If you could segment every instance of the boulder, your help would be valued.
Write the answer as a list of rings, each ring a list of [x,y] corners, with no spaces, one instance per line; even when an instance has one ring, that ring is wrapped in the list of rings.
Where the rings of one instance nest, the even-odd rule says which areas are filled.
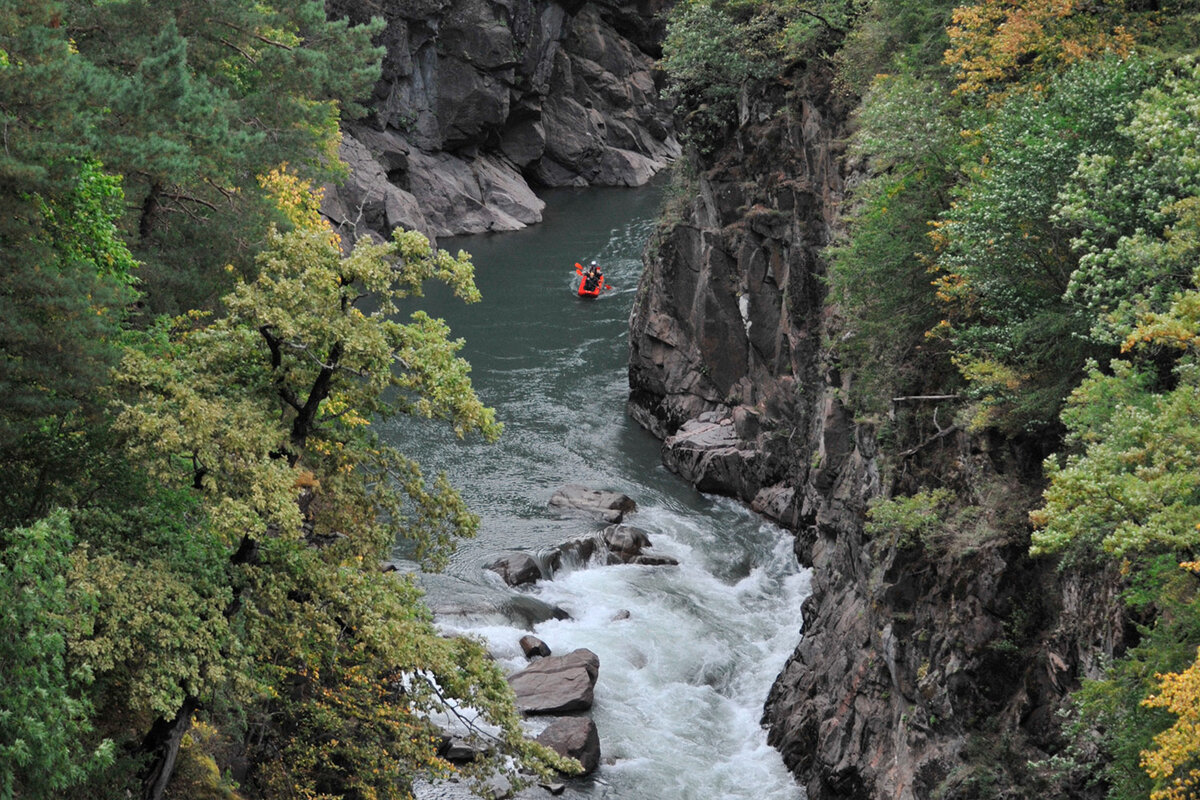
[[[532,635],[525,635],[518,641],[526,657],[531,659],[535,657],[549,657],[551,654],[551,650],[545,642]]]
[[[438,755],[452,763],[461,764],[473,762],[480,754],[480,749],[473,744],[461,738],[454,736],[443,737],[442,743],[438,750]]]
[[[425,215],[417,198],[391,181],[389,175],[396,172],[395,164],[408,158],[402,138],[377,135],[371,146],[345,131],[339,150],[340,158],[350,167],[350,175],[342,184],[325,186],[320,211],[343,236],[348,244],[361,237],[369,236],[384,237],[397,227],[420,231],[433,241],[437,233]]]
[[[739,437],[732,418],[725,417],[715,421],[702,417],[685,422],[676,433],[665,440],[662,449],[664,463],[672,470],[691,482],[699,491],[724,494],[745,498],[754,498],[769,480],[775,478],[778,467],[771,455]]]
[[[562,656],[551,656],[539,660],[508,678],[516,696],[517,709],[527,714],[560,714],[590,709],[593,703],[594,687],[598,676],[599,660],[596,654],[586,649],[579,649]]]
[[[605,529],[601,534],[602,540],[607,550],[607,564],[637,564],[651,566],[678,565],[678,561],[671,557],[646,554],[644,550],[653,546],[649,537],[644,531],[634,527],[625,525],[614,525]]]
[[[580,516],[589,517],[610,523],[620,523],[626,514],[636,510],[636,503],[626,495],[619,493],[595,490],[576,484],[569,484],[556,491],[549,501],[549,507],[566,516]]]
[[[556,719],[539,734],[536,741],[562,755],[578,760],[583,767],[585,775],[595,771],[600,762],[600,743],[597,729],[594,721],[586,717],[561,717]]]
[[[542,577],[542,571],[536,560],[526,553],[515,552],[504,556],[486,567],[499,574],[506,584],[513,587],[535,582]]]

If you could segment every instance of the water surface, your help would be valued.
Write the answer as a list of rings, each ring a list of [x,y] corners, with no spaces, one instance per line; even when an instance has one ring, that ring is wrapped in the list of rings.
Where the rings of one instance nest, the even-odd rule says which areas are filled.
[[[544,223],[520,232],[441,241],[442,248],[471,251],[483,302],[465,307],[442,291],[431,291],[421,305],[450,323],[454,337],[463,337],[476,389],[506,428],[499,443],[459,442],[448,431],[406,419],[385,426],[384,436],[430,472],[445,471],[481,519],[480,536],[461,545],[446,574],[425,582],[443,629],[482,636],[505,668],[513,672],[526,664],[517,641],[530,630],[559,654],[584,646],[599,654],[601,665],[593,716],[600,731],[603,765],[594,777],[570,784],[566,797],[673,800],[793,800],[803,797],[758,725],[769,685],[800,638],[800,603],[808,593],[808,575],[795,564],[789,535],[730,501],[701,495],[660,465],[659,442],[627,418],[627,325],[642,267],[641,252],[656,223],[661,188],[548,191]],[[626,521],[650,533],[654,551],[679,559],[679,567],[608,566],[568,569],[522,593],[509,589],[483,567],[508,550],[538,552],[603,527],[587,520],[555,518],[546,508],[551,494],[566,482],[627,493],[640,505]],[[574,263],[598,260],[612,289],[594,301],[576,298]],[[572,619],[539,621],[538,601],[565,609]],[[550,797],[542,789],[524,795]]]

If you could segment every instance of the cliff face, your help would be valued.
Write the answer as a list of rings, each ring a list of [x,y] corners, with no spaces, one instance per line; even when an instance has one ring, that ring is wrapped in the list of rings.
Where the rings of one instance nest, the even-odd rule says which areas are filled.
[[[435,236],[517,229],[540,220],[543,205],[530,186],[641,185],[679,154],[668,109],[659,99],[654,66],[663,0],[584,2],[576,0],[428,0],[376,3],[365,0],[329,0],[329,15],[359,21],[382,14],[388,22],[380,43],[387,49],[382,76],[371,99],[372,117],[344,129],[342,156],[353,172],[344,186],[328,188],[323,213],[341,227],[386,233],[399,225]]]
[[[1081,676],[1097,674],[1099,658],[1122,648],[1125,624],[1113,575],[1065,574],[1028,558],[1027,511],[1038,495],[1039,442],[990,441],[946,426],[951,409],[920,403],[895,410],[900,442],[879,443],[876,424],[854,419],[845,402],[852,387],[829,355],[842,325],[822,293],[823,250],[834,234],[847,177],[841,152],[850,108],[831,91],[832,76],[814,65],[750,91],[742,100],[740,123],[724,149],[699,173],[647,250],[647,266],[630,324],[630,414],[663,439],[664,462],[703,490],[735,496],[795,531],[798,557],[813,567],[813,594],[796,616],[804,637],[771,691],[764,717],[771,740],[813,799],[1026,797],[1048,788],[1046,775],[1028,766],[1059,749],[1057,710]],[[933,475],[974,509],[923,542],[864,531],[868,501],[883,495],[909,493]],[[1089,796],[1087,787],[1054,785],[1054,796]]]

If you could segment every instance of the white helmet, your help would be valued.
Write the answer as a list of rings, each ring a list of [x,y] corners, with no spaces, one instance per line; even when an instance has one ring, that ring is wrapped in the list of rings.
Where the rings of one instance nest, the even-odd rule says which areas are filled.
[[[593,259],[590,263],[591,268],[592,267],[596,267],[597,266],[597,262],[594,260]]]

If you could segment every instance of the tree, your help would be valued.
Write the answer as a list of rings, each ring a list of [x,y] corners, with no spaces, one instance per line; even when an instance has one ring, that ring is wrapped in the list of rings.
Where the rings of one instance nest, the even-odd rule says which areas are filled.
[[[87,598],[72,595],[66,576],[72,534],[66,513],[60,510],[26,528],[13,529],[0,536],[0,631],[0,663],[4,664],[4,680],[0,682],[0,798],[50,798],[75,788],[112,758],[111,741],[91,750],[85,736],[90,732],[89,705],[81,693],[91,677],[86,671],[70,669],[66,651],[68,640],[87,624]]]
[[[1071,244],[1079,255],[1079,266],[1071,276],[1066,296],[1086,309],[1095,319],[1090,336],[1114,345],[1129,335],[1142,313],[1164,311],[1174,294],[1187,287],[1200,244],[1200,135],[1195,124],[1195,104],[1200,97],[1200,66],[1187,59],[1177,62],[1137,99],[1132,119],[1113,136],[1119,147],[1083,158],[1063,193],[1059,217],[1079,232]]]
[[[852,205],[846,214],[847,238],[830,249],[829,282],[832,296],[846,319],[852,321],[838,348],[842,359],[855,370],[856,395],[860,403],[879,411],[899,387],[920,386],[946,370],[935,343],[928,341],[926,333],[939,321],[943,306],[936,299],[929,268],[934,253],[927,223],[943,211],[959,173],[960,136],[954,104],[945,102],[930,83],[903,76],[880,76],[864,99],[857,120],[859,126],[850,147],[851,158],[869,158],[871,175],[851,190]]]
[[[1135,39],[1126,26],[1131,21],[1125,14],[1125,2],[1118,2],[1099,6],[1074,0],[982,0],[955,9],[948,31],[951,46],[945,53],[945,62],[958,70],[958,92],[1005,93],[1014,83],[1043,81],[1072,65],[1107,54],[1124,57],[1132,51]]]
[[[972,422],[978,426],[992,425],[1009,432],[1053,424],[1063,399],[1078,382],[1085,358],[1102,352],[1084,338],[1092,322],[1088,313],[1064,297],[1077,263],[1071,233],[1054,216],[1060,190],[1083,156],[1109,153],[1120,144],[1111,135],[1131,118],[1133,101],[1154,76],[1146,62],[1109,59],[1079,65],[1049,83],[1043,92],[1012,96],[979,128],[978,158],[952,207],[942,215],[934,230],[939,291],[947,303],[947,322],[938,332],[948,337],[957,363],[977,400]]]
[[[210,306],[230,284],[231,275],[220,269],[230,262],[247,275],[272,216],[271,206],[256,184],[256,176],[285,161],[314,181],[340,175],[338,118],[363,112],[355,100],[368,95],[377,76],[383,51],[370,43],[383,21],[357,26],[327,19],[322,1],[273,3],[233,0],[215,2],[127,0],[101,3],[64,0],[64,27],[95,78],[91,92],[80,98],[104,110],[86,141],[108,167],[123,176],[131,210],[124,220],[125,233],[146,268],[143,273],[151,308],[178,310],[192,304]]]
[[[417,310],[405,324],[393,319],[402,300],[419,295],[425,279],[440,278],[465,300],[477,300],[469,258],[433,251],[420,234],[398,231],[387,244],[358,243],[348,256],[302,194],[288,206],[297,228],[271,237],[271,246],[259,258],[257,277],[223,298],[228,315],[216,321],[196,314],[151,329],[121,366],[118,428],[130,437],[132,454],[165,486],[197,494],[215,537],[231,558],[229,616],[239,651],[251,655],[249,695],[231,694],[208,713],[237,707],[257,730],[251,752],[254,784],[268,797],[352,794],[400,797],[415,777],[442,775],[450,766],[440,757],[431,715],[479,713],[477,732],[491,748],[479,768],[503,767],[506,755],[516,755],[533,767],[556,761],[522,738],[507,684],[477,643],[441,640],[411,586],[379,570],[400,534],[427,564],[438,565],[457,536],[472,534],[477,521],[443,477],[427,485],[416,464],[376,441],[368,422],[396,412],[443,419],[460,434],[499,435],[499,426],[471,389],[468,364],[456,355],[463,342],[449,339],[446,325]],[[226,648],[204,672],[228,675]],[[199,709],[199,696],[188,692],[180,711]],[[284,174],[266,180],[277,188],[295,185]]]

